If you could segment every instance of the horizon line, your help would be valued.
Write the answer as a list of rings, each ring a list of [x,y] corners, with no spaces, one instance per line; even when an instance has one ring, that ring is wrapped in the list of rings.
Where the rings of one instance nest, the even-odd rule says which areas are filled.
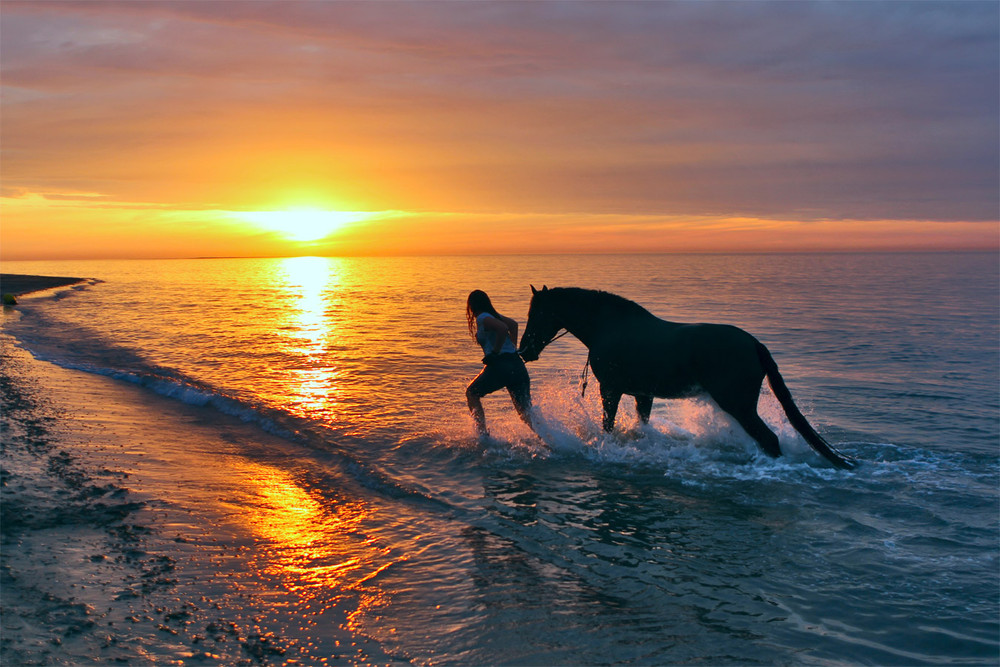
[[[344,258],[471,257],[565,256],[690,255],[784,255],[807,254],[813,255],[828,254],[951,254],[992,253],[1000,255],[1000,246],[993,248],[971,247],[941,248],[879,248],[849,249],[782,249],[760,250],[704,250],[622,251],[512,252],[478,253],[461,252],[443,253],[339,254],[234,255],[177,256],[169,257],[138,256],[132,257],[114,257],[0,258],[0,262],[125,261],[180,261],[234,259]]]

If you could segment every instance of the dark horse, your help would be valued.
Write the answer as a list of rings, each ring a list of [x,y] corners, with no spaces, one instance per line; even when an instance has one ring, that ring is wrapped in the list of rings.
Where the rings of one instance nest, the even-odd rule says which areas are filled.
[[[519,352],[526,361],[536,360],[544,347],[563,329],[577,337],[590,350],[590,365],[599,384],[603,405],[603,428],[608,432],[613,428],[622,394],[634,395],[639,416],[644,423],[648,422],[654,398],[680,398],[706,393],[727,413],[732,416],[769,456],[781,456],[778,438],[758,415],[757,408],[761,385],[765,376],[792,425],[816,451],[838,468],[852,469],[856,463],[837,452],[815,431],[796,406],[768,349],[748,333],[734,326],[714,324],[683,324],[664,321],[634,302],[607,292],[574,288],[535,289],[532,285],[533,296]]]

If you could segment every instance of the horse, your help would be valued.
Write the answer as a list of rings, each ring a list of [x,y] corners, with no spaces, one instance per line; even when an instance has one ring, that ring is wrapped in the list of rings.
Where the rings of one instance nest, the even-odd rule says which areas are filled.
[[[816,432],[796,406],[769,350],[749,333],[733,325],[673,323],[659,318],[637,303],[608,292],[570,287],[538,290],[533,286],[526,326],[518,349],[524,361],[536,361],[544,348],[564,329],[589,348],[589,365],[600,386],[603,411],[603,430],[612,432],[622,395],[633,395],[641,422],[648,423],[654,398],[682,398],[707,394],[750,435],[770,457],[782,456],[778,438],[759,416],[756,408],[765,376],[790,422],[812,448],[838,468],[848,470],[857,466],[853,460],[837,452]]]

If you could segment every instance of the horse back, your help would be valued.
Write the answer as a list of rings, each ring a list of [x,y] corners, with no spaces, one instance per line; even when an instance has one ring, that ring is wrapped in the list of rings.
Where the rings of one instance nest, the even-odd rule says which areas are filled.
[[[674,323],[655,318],[621,327],[615,335],[607,338],[598,350],[592,349],[592,363],[595,374],[602,383],[608,381],[620,387],[625,394],[649,394],[660,397],[678,397],[709,389],[711,385],[723,378],[729,381],[738,376],[759,383],[764,374],[756,353],[756,338],[743,330],[731,325],[698,323],[694,324]]]

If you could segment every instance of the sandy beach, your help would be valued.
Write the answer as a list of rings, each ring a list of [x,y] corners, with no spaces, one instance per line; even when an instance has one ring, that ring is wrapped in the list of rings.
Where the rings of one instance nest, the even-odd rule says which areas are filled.
[[[348,595],[296,584],[282,567],[282,548],[262,526],[277,519],[255,492],[262,474],[277,476],[280,472],[245,463],[237,448],[249,442],[279,453],[290,444],[217,412],[172,401],[115,379],[62,368],[34,358],[0,331],[0,408],[3,412],[0,589],[0,662],[6,665],[77,665],[97,662],[187,664],[402,664],[351,629],[351,615],[361,603]],[[19,293],[75,283],[79,280],[3,276],[3,291]]]

